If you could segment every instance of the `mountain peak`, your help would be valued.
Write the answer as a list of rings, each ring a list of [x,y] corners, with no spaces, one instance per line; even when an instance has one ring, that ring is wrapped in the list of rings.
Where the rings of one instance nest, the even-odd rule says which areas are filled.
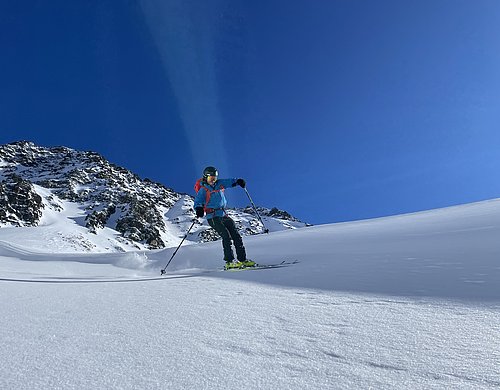
[[[46,227],[54,222],[63,220],[72,225],[91,242],[95,240],[95,236],[103,236],[105,230],[111,243],[104,249],[111,250],[154,249],[177,245],[194,218],[192,197],[178,193],[158,183],[143,179],[126,169],[111,163],[98,153],[90,151],[79,151],[62,146],[54,147],[41,147],[29,141],[18,141],[0,146],[0,226],[23,227]],[[263,226],[249,210],[231,210],[231,214],[237,221],[242,234],[257,234],[264,231]],[[306,225],[276,208],[264,213],[276,230],[300,227]],[[207,224],[197,224],[188,240],[196,242],[218,239]]]

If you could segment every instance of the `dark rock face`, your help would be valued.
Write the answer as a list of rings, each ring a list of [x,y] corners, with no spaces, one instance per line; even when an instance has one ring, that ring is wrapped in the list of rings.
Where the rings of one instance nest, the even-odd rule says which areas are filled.
[[[293,221],[296,222],[301,222],[296,218],[294,217],[287,212],[274,207],[270,209],[262,207],[257,207],[258,214],[262,217],[264,216],[276,218],[283,220]],[[247,214],[256,215],[255,210],[250,206],[241,210]]]
[[[200,240],[200,242],[207,242],[216,241],[220,239],[220,237],[216,231],[212,228],[209,228],[209,229],[201,231],[199,234]]]
[[[28,181],[23,179],[13,173],[8,180],[3,180],[0,183],[0,221],[9,223],[16,226],[36,226],[41,218],[44,206],[42,201],[42,197],[36,193],[33,185]]]
[[[110,217],[116,212],[116,208],[114,204],[110,203],[109,205],[102,210],[99,211],[95,210],[88,214],[86,218],[85,217],[86,222],[86,226],[92,233],[97,234],[97,230],[105,227]]]
[[[129,212],[123,217],[119,219],[116,226],[116,230],[123,233],[124,237],[128,238],[133,241],[144,242],[152,249],[163,248],[165,245],[161,238],[159,229],[165,229],[165,225],[162,216],[157,209],[153,205],[146,202],[137,202],[135,201],[130,204]]]

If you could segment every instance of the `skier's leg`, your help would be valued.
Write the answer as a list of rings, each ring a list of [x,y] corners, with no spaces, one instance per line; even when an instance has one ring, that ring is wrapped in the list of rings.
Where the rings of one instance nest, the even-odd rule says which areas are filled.
[[[234,255],[231,244],[232,244],[231,239],[230,233],[227,229],[222,222],[222,217],[215,217],[208,220],[209,225],[221,236],[224,253],[224,260],[227,262],[234,260]]]
[[[241,235],[239,233],[233,220],[228,216],[224,216],[222,219],[222,223],[225,227],[229,233],[234,243],[236,250],[237,255],[237,259],[241,262],[246,261],[246,252]]]

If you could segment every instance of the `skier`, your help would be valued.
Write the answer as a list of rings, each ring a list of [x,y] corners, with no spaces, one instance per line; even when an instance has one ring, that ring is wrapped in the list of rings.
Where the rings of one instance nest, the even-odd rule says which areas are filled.
[[[218,179],[218,172],[215,167],[209,166],[204,169],[203,173],[203,177],[196,182],[195,187],[197,194],[195,198],[194,205],[196,212],[196,216],[200,218],[205,215],[209,224],[222,238],[223,252],[224,250],[225,269],[235,268],[250,267],[257,265],[246,257],[246,252],[242,238],[237,229],[233,220],[227,214],[225,210],[227,201],[224,195],[224,189],[238,185],[244,189],[246,185],[245,180],[240,178],[222,179]],[[236,250],[237,258],[237,262],[235,259],[232,246],[233,241]]]

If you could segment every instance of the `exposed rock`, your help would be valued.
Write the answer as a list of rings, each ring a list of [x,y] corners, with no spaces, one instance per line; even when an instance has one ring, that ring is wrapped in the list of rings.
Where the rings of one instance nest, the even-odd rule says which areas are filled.
[[[33,185],[28,181],[14,174],[13,174],[0,183],[0,221],[9,223],[15,226],[36,226],[42,216],[44,206],[42,201],[42,197],[36,193]]]

